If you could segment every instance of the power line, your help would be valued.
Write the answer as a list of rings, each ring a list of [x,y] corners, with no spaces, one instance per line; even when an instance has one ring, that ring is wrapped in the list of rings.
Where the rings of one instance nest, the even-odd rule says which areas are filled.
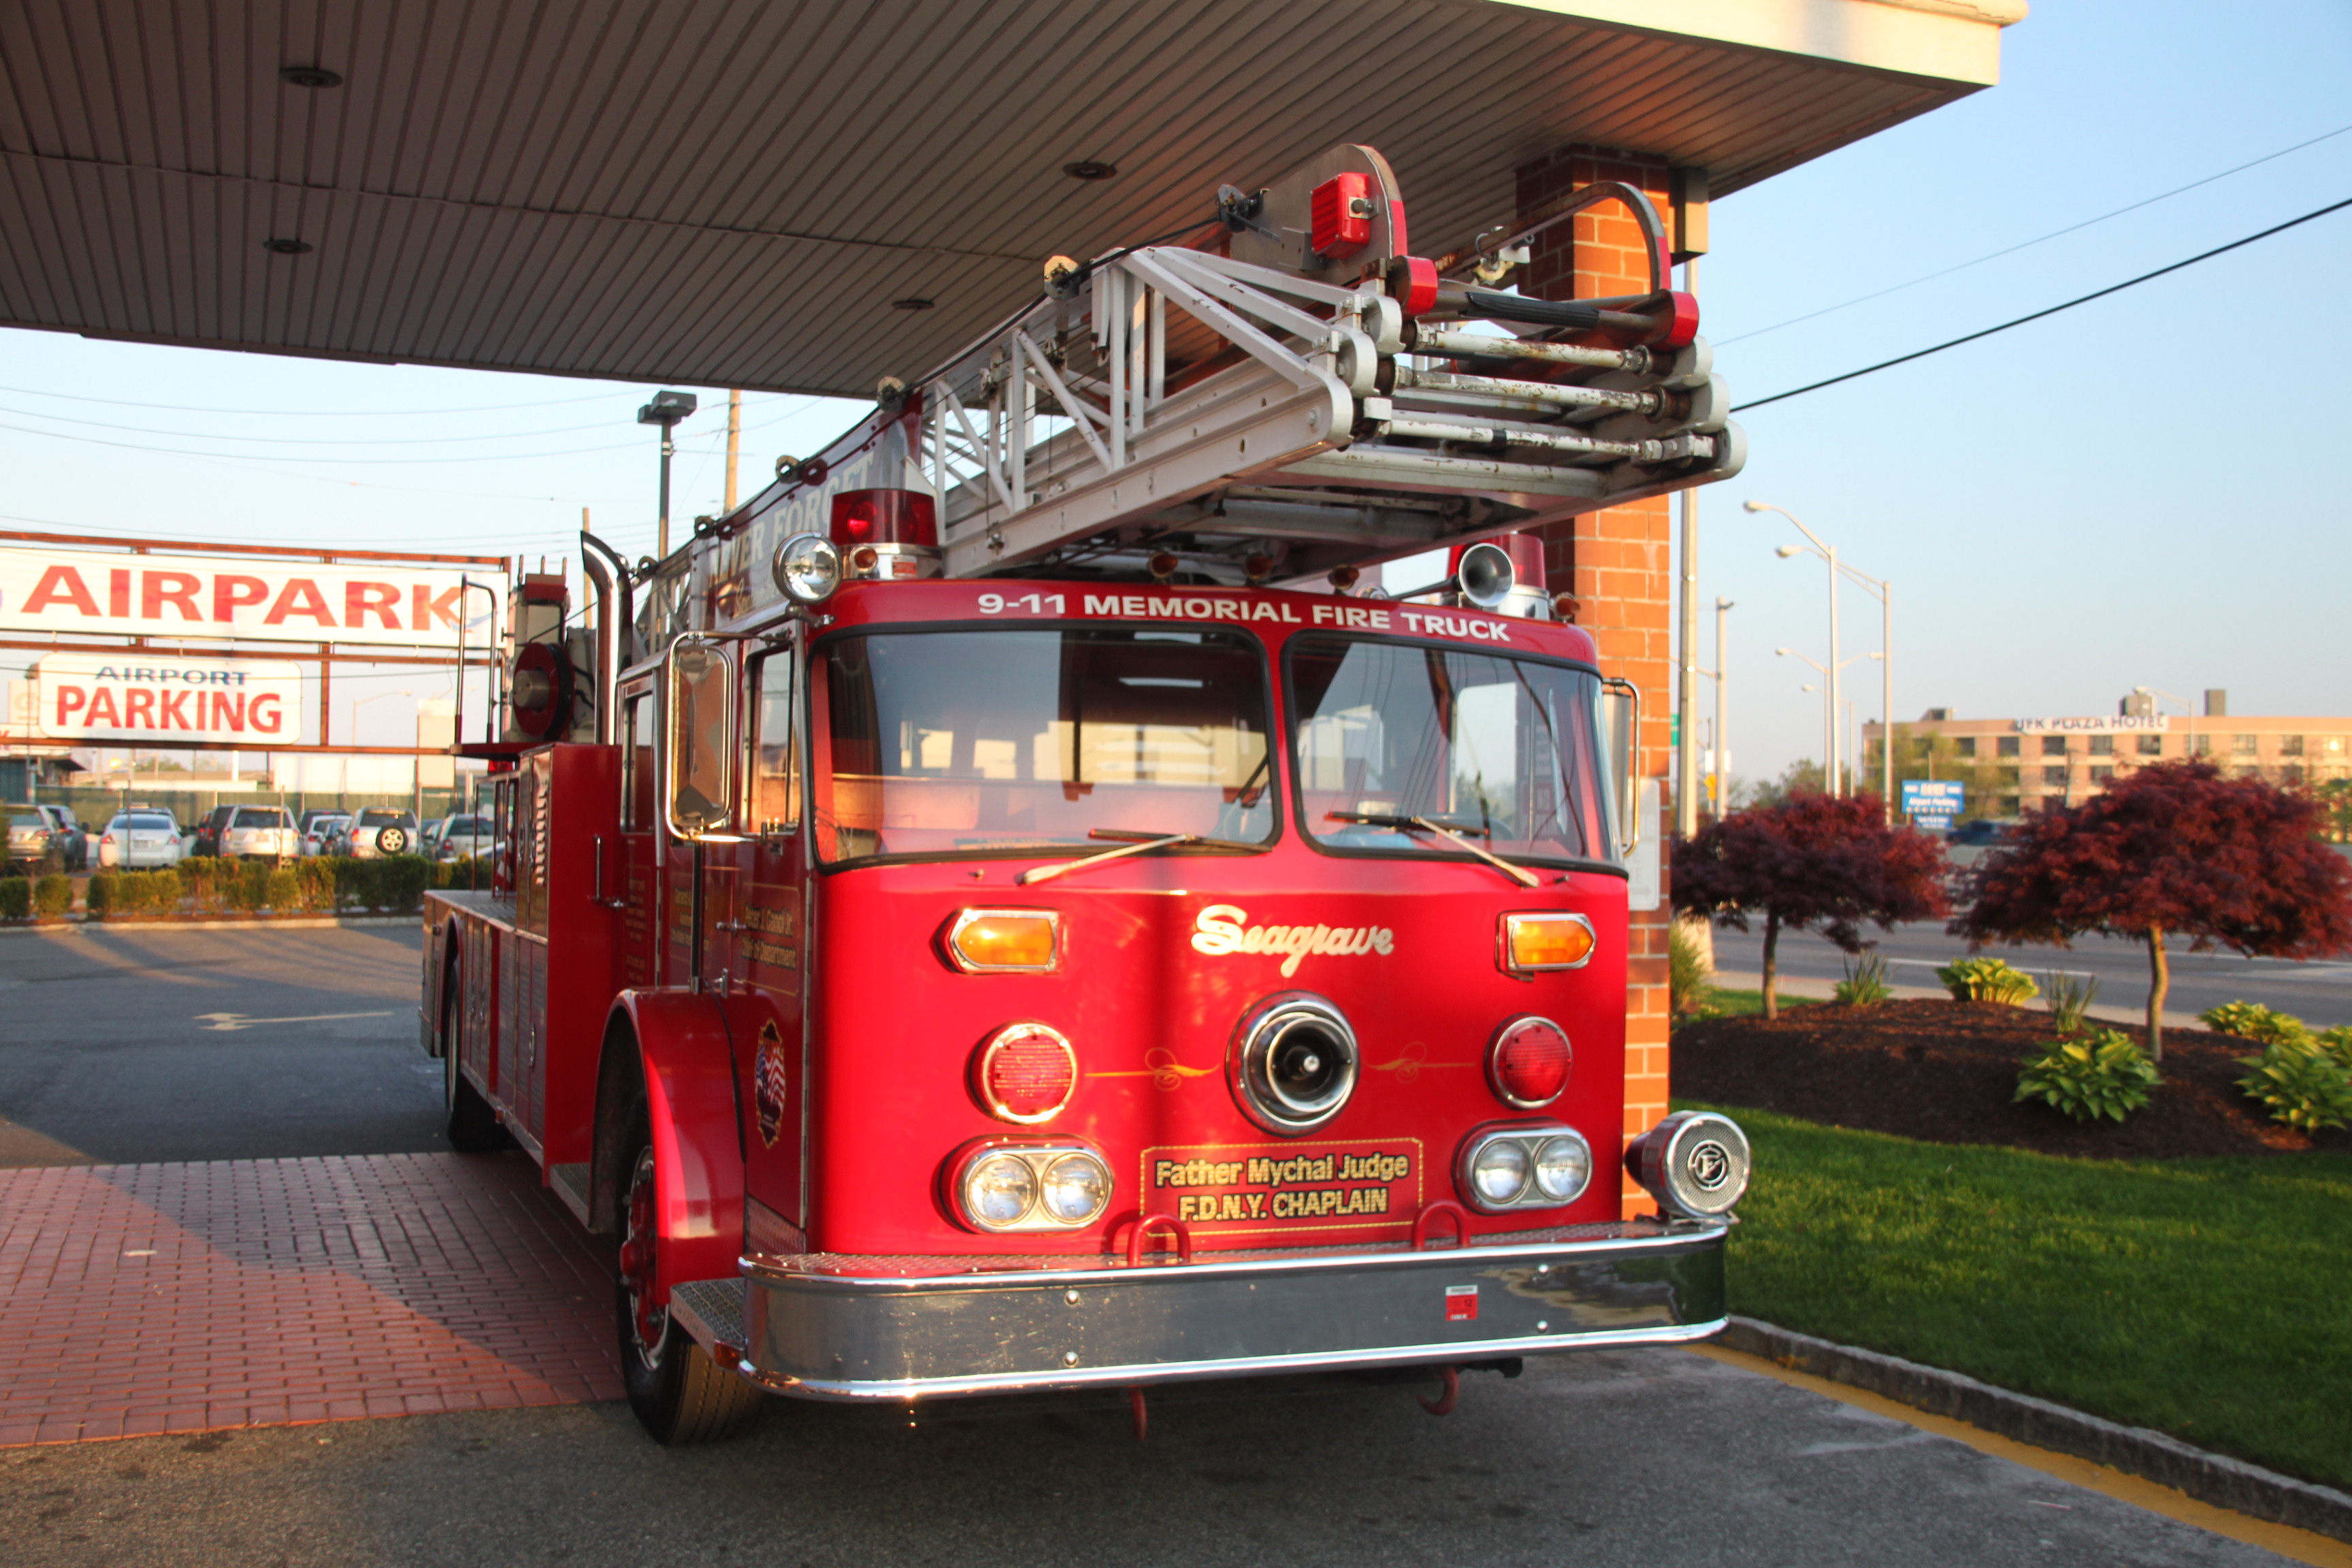
[[[604,454],[633,449],[637,442],[538,453],[514,454],[489,454],[441,458],[309,457],[253,453],[235,454],[245,462],[278,462],[392,465],[522,461],[572,456]],[[189,458],[211,458],[211,454],[76,436],[0,423],[0,430],[105,447]],[[197,439],[211,439],[206,437],[189,437]]]
[[[2048,308],[1909,353],[1759,399],[1735,405],[1731,411],[1737,413],[1779,402],[1903,364],[2073,309],[2242,247],[2352,205],[2350,197],[2259,232],[2172,264]]]
[[[1716,342],[1718,348],[1757,337],[1866,302],[2004,257],[2200,187],[2352,131],[2350,124],[2236,166],[2049,233],[1864,295]]]

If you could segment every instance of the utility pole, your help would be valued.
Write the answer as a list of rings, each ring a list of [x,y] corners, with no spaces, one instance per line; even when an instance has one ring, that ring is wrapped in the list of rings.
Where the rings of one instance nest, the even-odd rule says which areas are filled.
[[[1728,808],[1727,681],[1727,659],[1726,652],[1727,613],[1735,603],[1720,596],[1716,601],[1714,753],[1715,768],[1714,812],[1716,820],[1721,820]]]
[[[722,516],[732,513],[738,503],[738,467],[740,448],[741,395],[740,389],[730,389],[729,393],[727,437]]]
[[[1694,486],[1680,491],[1680,545],[1682,563],[1679,601],[1679,663],[1676,699],[1676,832],[1686,840],[1697,833],[1699,788],[1696,776],[1696,653],[1698,537],[1697,490]],[[1684,261],[1684,289],[1696,299],[1698,287],[1698,260],[1694,255]],[[1721,749],[1719,731],[1716,749]]]

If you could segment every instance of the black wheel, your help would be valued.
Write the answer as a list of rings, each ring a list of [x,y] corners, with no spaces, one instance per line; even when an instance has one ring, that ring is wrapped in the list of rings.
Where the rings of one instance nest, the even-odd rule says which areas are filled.
[[[460,1067],[458,969],[451,967],[442,997],[440,1037],[445,1065],[446,1135],[453,1150],[466,1153],[489,1153],[515,1147],[512,1137],[499,1121],[494,1109],[465,1076]]]
[[[658,1243],[656,1217],[654,1152],[641,1110],[633,1119],[618,1175],[615,1212],[619,1235],[615,1288],[615,1312],[625,1384],[633,1412],[654,1439],[670,1447],[716,1440],[738,1435],[754,1424],[764,1404],[764,1394],[746,1378],[719,1367],[706,1350],[671,1322],[667,1308],[653,1300]]]

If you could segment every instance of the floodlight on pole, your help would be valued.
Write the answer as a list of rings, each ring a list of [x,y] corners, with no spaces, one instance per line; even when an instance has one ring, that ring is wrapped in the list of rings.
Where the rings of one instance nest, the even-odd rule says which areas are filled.
[[[693,394],[663,389],[639,409],[636,417],[639,424],[658,426],[661,429],[659,497],[656,549],[656,559],[667,559],[672,460],[675,455],[674,426],[696,412],[699,403]]]

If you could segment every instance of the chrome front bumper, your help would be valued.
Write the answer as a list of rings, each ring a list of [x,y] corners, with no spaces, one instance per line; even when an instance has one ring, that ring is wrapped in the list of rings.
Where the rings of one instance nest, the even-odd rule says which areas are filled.
[[[1722,1225],[1630,1222],[1481,1237],[1478,1245],[1425,1251],[1322,1249],[1203,1255],[1198,1263],[1128,1266],[1118,1259],[864,1258],[825,1254],[744,1260],[742,1279],[691,1283],[672,1293],[673,1320],[726,1363],[775,1393],[835,1401],[889,1400],[1419,1364],[1449,1364],[1605,1346],[1691,1342],[1716,1334],[1726,1323]]]

